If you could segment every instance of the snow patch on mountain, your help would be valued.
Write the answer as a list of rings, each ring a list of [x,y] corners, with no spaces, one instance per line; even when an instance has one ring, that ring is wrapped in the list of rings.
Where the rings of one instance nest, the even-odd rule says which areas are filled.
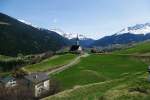
[[[77,38],[77,36],[78,34],[78,38],[81,40],[85,40],[90,39],[85,36],[86,35],[72,33],[66,33],[64,34],[63,35],[63,36],[69,39]]]
[[[70,39],[77,38],[77,34],[80,40],[85,40],[90,39],[85,36],[85,35],[73,33],[66,33],[63,31],[59,29],[50,29],[50,30],[55,32],[64,37]]]
[[[33,24],[29,22],[21,19],[17,19],[21,22],[29,25],[31,25]]]
[[[150,33],[150,23],[147,23],[143,24],[138,24],[132,27],[129,27],[125,28],[115,34],[120,35],[126,33],[139,34],[144,34],[144,35],[148,33]]]
[[[34,27],[40,29],[37,25],[32,24],[32,23],[22,19],[16,19],[19,21],[26,24]]]

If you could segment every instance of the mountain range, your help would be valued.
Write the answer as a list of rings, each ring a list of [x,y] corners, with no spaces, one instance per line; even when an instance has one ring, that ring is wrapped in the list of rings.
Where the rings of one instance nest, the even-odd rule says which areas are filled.
[[[66,33],[60,29],[51,29],[51,31],[57,32],[57,33],[66,38],[70,40],[71,44],[75,44],[77,36],[78,36],[80,44],[82,47],[88,47],[93,43],[94,43],[95,40],[91,38],[89,38],[85,35],[76,33]]]
[[[119,34],[117,35],[126,33],[139,34],[145,34],[150,33],[150,23],[147,23],[143,24],[138,24],[134,26],[125,28],[120,31],[115,34]]]
[[[28,54],[33,54],[45,52],[50,51],[55,51],[65,46],[68,46],[74,44],[77,36],[77,34],[70,33],[66,33],[62,31],[59,29],[54,29],[50,30],[42,28],[40,28],[30,23],[23,20],[19,20],[11,17],[5,14],[1,13],[0,14],[0,54],[17,56],[16,55],[21,53],[25,55]],[[84,47],[104,47],[116,44],[125,44],[139,42],[144,41],[150,39],[150,23],[146,23],[144,24],[139,24],[125,28],[120,31],[115,33],[115,34],[108,36],[106,36],[97,40],[95,40],[84,35],[80,34],[78,34],[80,41],[80,45]]]
[[[55,51],[59,49],[64,46],[66,46],[70,44],[70,41],[67,39],[63,37],[55,32],[45,29],[38,28],[34,27],[33,26],[26,23],[24,23],[20,21],[5,14],[1,13],[0,14],[0,54],[16,56],[17,54],[21,53],[26,55],[27,54],[33,54],[40,53],[48,51]]]
[[[92,44],[90,45],[93,46],[97,46],[102,47],[111,45],[116,44],[125,44],[139,42],[144,41],[150,39],[150,23],[146,23],[144,24],[137,24],[137,25],[125,28],[118,32],[110,36],[106,36],[102,38],[97,40]]]
[[[104,47],[116,44],[125,44],[138,42],[143,41],[150,39],[150,23],[146,23],[144,24],[136,24],[135,26],[131,26],[123,29],[118,32],[115,33],[115,34],[108,36],[106,36],[97,40],[91,39],[93,38],[88,38],[85,36],[81,34],[79,34],[80,44],[81,46],[86,47]],[[77,34],[67,33],[65,33],[61,31],[55,30],[57,33],[64,37],[69,39],[72,43],[75,43],[75,39],[77,36]]]

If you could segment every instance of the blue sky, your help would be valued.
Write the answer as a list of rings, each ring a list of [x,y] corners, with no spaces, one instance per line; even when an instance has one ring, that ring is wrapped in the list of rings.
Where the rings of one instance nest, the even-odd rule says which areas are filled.
[[[113,34],[118,31],[125,27],[130,26],[137,24],[143,23],[150,22],[150,0],[0,0],[0,12],[2,12],[18,19],[22,19],[32,23],[35,25],[45,28],[51,29],[54,28],[58,28],[64,31],[65,32],[75,33],[79,33],[87,35],[89,37],[97,39],[104,36]]]

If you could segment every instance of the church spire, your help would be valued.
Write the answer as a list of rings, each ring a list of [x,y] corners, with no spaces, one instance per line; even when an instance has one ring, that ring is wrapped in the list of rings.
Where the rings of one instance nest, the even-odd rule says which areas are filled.
[[[79,46],[79,38],[77,33],[76,44],[77,45]]]

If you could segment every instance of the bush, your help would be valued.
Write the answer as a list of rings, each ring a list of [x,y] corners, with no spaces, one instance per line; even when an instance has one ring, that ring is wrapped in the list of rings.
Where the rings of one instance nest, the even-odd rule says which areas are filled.
[[[25,77],[23,76],[27,75],[27,73],[21,69],[17,69],[13,71],[12,72],[12,76],[16,78],[20,78],[18,79]]]
[[[22,59],[12,58],[14,59],[2,60],[0,62],[0,69],[3,71],[10,71],[10,70],[18,68],[19,66],[27,64],[27,62]]]
[[[30,91],[27,87],[19,86],[18,84],[18,86],[10,88],[6,88],[1,86],[0,89],[0,100],[35,100],[34,95],[33,97],[32,91]]]

